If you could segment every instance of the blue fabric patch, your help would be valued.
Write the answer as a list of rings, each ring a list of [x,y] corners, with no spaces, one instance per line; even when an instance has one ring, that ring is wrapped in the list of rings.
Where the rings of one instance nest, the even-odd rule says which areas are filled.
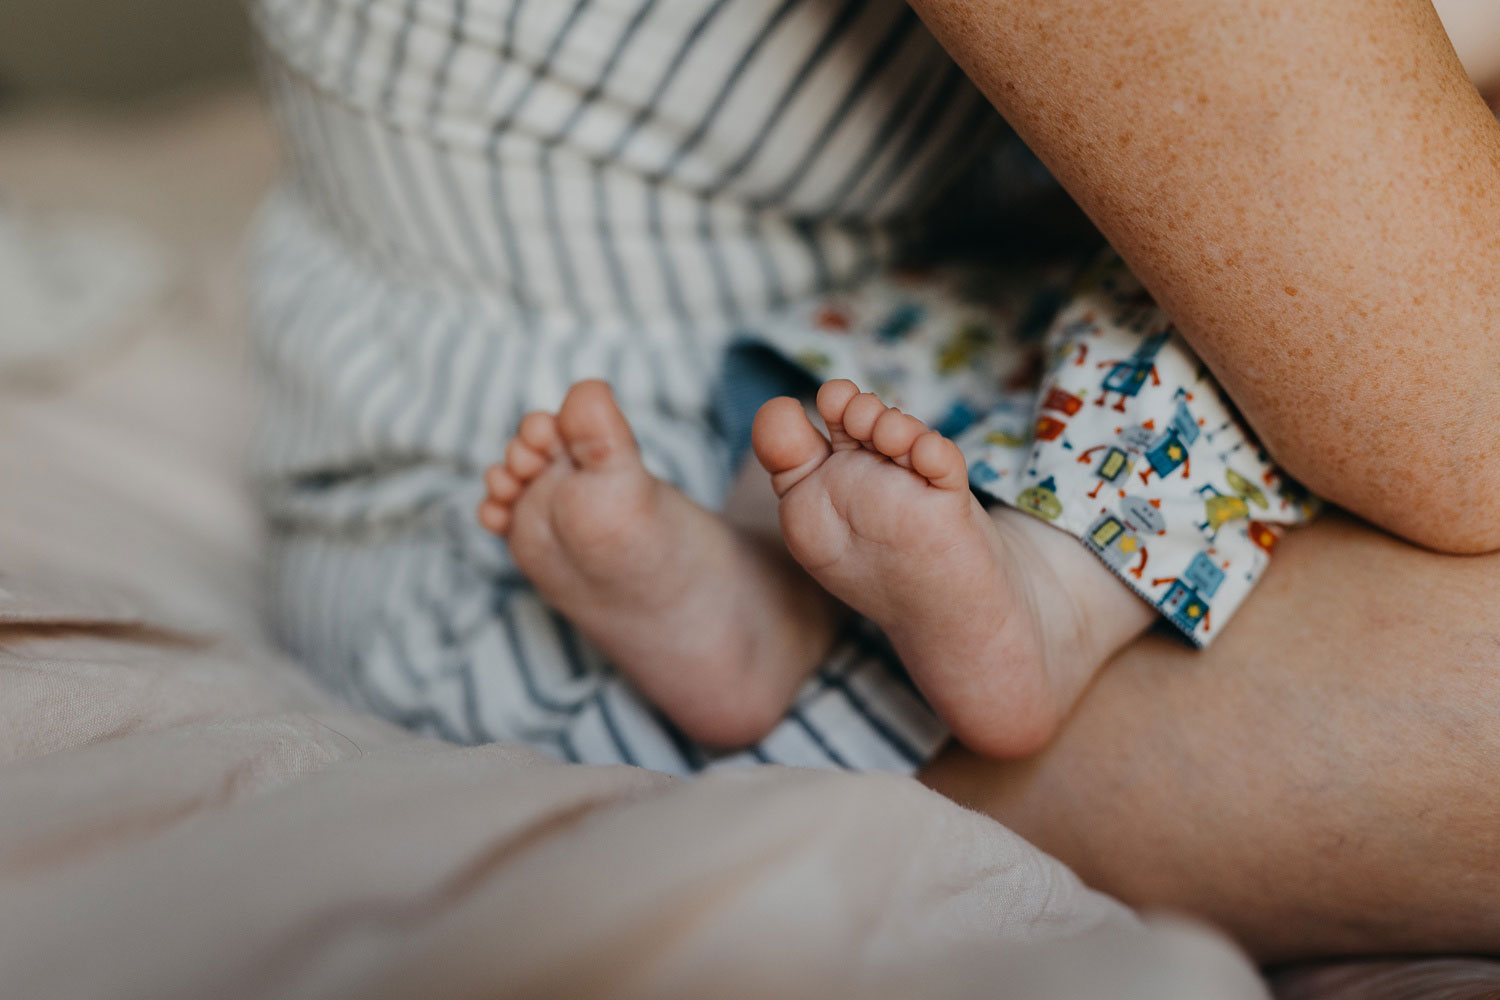
[[[714,398],[714,419],[729,447],[731,470],[738,468],[750,453],[752,424],[756,413],[763,404],[773,398],[784,395],[806,400],[812,398],[817,388],[816,380],[769,348],[754,343],[740,343],[730,347],[726,352]]]

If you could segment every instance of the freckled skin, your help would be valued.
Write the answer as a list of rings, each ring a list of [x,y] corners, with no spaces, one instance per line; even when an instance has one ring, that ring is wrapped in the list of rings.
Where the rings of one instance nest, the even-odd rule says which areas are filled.
[[[1478,552],[1500,548],[1500,389],[1500,129],[1466,76],[1427,0],[1142,0],[914,0],[914,8],[1099,226],[1179,325],[1280,463],[1314,490],[1406,539],[1441,551]]]
[[[1462,75],[1427,4],[1413,0],[914,0],[913,5],[1105,231],[1173,315],[1281,461],[1320,491],[1411,540],[1460,552],[1496,547],[1494,450],[1500,176],[1495,125]],[[1052,746],[1025,762],[994,762],[952,746],[920,776],[944,794],[989,814],[1072,866],[1088,881],[1135,905],[1183,910],[1215,922],[1263,960],[1378,953],[1500,952],[1500,785],[1500,603],[1500,555],[1467,558],[1429,553],[1332,514],[1289,536],[1233,627],[1205,652],[1150,636],[1128,647],[1100,676]],[[1500,6],[1489,0],[1439,0],[1465,48],[1500,80]]]

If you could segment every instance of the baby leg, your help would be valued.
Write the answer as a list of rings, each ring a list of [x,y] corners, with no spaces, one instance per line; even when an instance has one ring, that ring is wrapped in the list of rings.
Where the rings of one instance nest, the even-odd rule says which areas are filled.
[[[829,649],[845,612],[788,557],[780,541],[735,528],[646,471],[629,427],[605,382],[585,381],[572,387],[557,414],[535,413],[526,416],[504,459],[487,473],[488,496],[478,510],[482,525],[507,539],[513,558],[544,598],[589,638],[637,687],[692,739],[711,746],[737,746],[756,742],[781,718],[797,689]]]
[[[1094,674],[1110,655],[1148,626],[1154,614],[1072,537],[1012,508],[986,512],[970,491],[965,460],[954,443],[843,379],[827,383],[818,395],[818,409],[830,431],[826,439],[814,428],[795,399],[771,400],[756,418],[754,445],[780,499],[781,527],[791,554],[828,590],[882,627],[924,695],[962,743],[981,754],[1023,756],[1045,746]]]

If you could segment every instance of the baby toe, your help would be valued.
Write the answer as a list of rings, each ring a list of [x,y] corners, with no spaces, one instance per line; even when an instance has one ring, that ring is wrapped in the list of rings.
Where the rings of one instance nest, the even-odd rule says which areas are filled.
[[[503,504],[511,503],[519,496],[523,489],[523,484],[502,465],[497,464],[490,467],[485,474],[485,482],[490,500]]]
[[[559,411],[556,424],[557,432],[575,463],[586,469],[601,469],[621,463],[638,463],[639,459],[633,434],[608,384],[602,380],[592,379],[578,382],[569,390]]]
[[[886,412],[887,408],[878,397],[871,393],[860,393],[850,401],[843,414],[843,427],[850,436],[863,443],[870,443],[877,420]]]
[[[556,454],[560,438],[557,421],[553,414],[542,411],[534,411],[524,415],[517,432],[517,437],[534,450],[545,456],[552,456]]]
[[[477,510],[477,516],[480,523],[484,528],[499,536],[507,533],[512,523],[512,512],[508,506],[487,499],[480,504]]]
[[[843,415],[848,405],[860,392],[856,384],[848,379],[835,379],[824,383],[817,393],[816,408],[827,424],[834,425],[841,424]]]
[[[918,436],[912,445],[910,453],[913,471],[927,479],[935,487],[954,490],[964,489],[968,486],[966,464],[960,449],[952,441],[935,431],[928,430]]]
[[[533,479],[547,467],[549,460],[543,453],[533,448],[519,437],[510,442],[506,449],[505,465],[510,474],[523,484]]]
[[[920,420],[891,407],[877,418],[872,430],[871,441],[877,451],[904,466],[910,466],[909,453],[915,441],[927,428]]]

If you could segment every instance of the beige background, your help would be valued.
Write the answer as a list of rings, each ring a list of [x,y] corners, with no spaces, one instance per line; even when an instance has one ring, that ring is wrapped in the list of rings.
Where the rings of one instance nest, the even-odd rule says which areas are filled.
[[[248,30],[243,0],[0,0],[0,94],[11,98],[47,97],[127,99],[245,75],[249,64]]]

